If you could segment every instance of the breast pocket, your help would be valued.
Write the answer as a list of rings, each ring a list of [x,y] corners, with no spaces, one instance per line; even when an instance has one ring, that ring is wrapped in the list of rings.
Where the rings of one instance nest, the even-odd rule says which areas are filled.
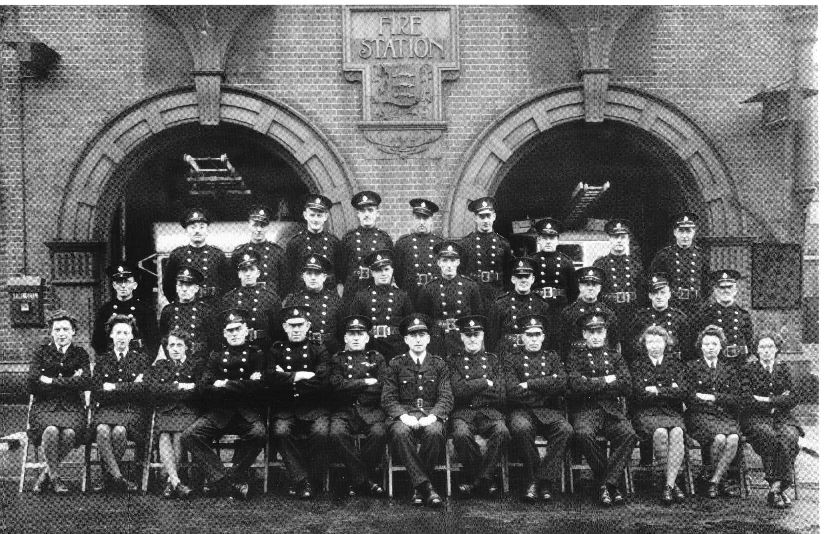
[[[437,386],[435,378],[426,378],[422,384],[424,396],[427,398],[433,398],[437,397]]]
[[[406,399],[410,399],[416,397],[415,390],[416,385],[414,381],[407,379],[401,379],[399,386],[400,394],[401,398]]]

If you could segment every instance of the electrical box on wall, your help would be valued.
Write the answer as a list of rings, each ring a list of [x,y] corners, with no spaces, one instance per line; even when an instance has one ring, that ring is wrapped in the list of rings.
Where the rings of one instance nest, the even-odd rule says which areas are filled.
[[[7,289],[9,293],[10,311],[9,315],[11,327],[44,327],[44,279],[37,276],[19,276],[10,278],[7,283]]]

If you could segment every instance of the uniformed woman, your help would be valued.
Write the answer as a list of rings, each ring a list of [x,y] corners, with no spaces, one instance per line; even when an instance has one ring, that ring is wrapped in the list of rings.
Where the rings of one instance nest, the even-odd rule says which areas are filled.
[[[157,360],[148,371],[147,385],[155,407],[154,432],[158,437],[159,456],[167,476],[167,482],[162,493],[163,498],[187,498],[192,490],[180,481],[177,468],[183,453],[181,443],[181,433],[197,420],[195,386],[203,371],[203,355],[188,355],[187,334],[181,330],[173,330],[161,343],[166,358]]]
[[[89,388],[91,375],[89,367],[89,355],[83,348],[73,343],[77,321],[64,310],[58,310],[49,317],[51,341],[42,345],[35,351],[30,367],[28,378],[28,388],[34,397],[30,412],[28,436],[34,446],[42,446],[46,465],[32,489],[37,494],[50,488],[57,494],[68,494],[68,489],[58,475],[57,468],[66,455],[74,448],[77,435],[84,436],[86,431],[86,411],[81,392]]]
[[[769,506],[783,509],[791,505],[790,499],[784,492],[792,484],[795,459],[799,451],[798,440],[804,433],[799,423],[790,411],[799,402],[787,365],[775,360],[782,346],[782,339],[774,332],[765,332],[757,335],[756,339],[759,361],[744,365],[742,378],[745,392],[743,411],[743,429],[756,453],[761,456],[769,488],[767,500]]]
[[[123,315],[114,315],[107,321],[107,330],[112,341],[112,349],[98,356],[94,372],[93,398],[96,406],[93,419],[99,453],[103,468],[103,479],[101,484],[95,487],[95,491],[111,490],[123,492],[136,492],[138,488],[133,482],[123,477],[119,464],[125,453],[128,440],[136,443],[135,450],[137,456],[143,449],[146,427],[146,412],[142,400],[144,389],[144,375],[153,360],[143,352],[131,348],[130,343],[135,337],[136,329],[134,318]]]
[[[708,481],[707,494],[708,498],[716,498],[721,493],[727,493],[727,489],[720,482],[726,474],[738,450],[740,431],[736,413],[741,393],[737,373],[734,367],[718,357],[726,345],[726,338],[722,329],[711,324],[703,329],[697,339],[697,349],[702,353],[702,358],[688,362],[686,366],[685,380],[688,393],[686,423],[690,434],[703,447],[703,458],[708,452],[711,463],[712,474]]]
[[[644,443],[652,443],[655,460],[654,465],[665,466],[665,480],[662,496],[662,503],[682,502],[685,498],[683,491],[676,483],[676,478],[684,457],[684,434],[683,403],[685,395],[682,364],[672,351],[675,339],[662,327],[654,325],[646,328],[638,340],[640,353],[647,356],[634,360],[632,367],[632,401],[631,405],[632,421],[636,433]]]

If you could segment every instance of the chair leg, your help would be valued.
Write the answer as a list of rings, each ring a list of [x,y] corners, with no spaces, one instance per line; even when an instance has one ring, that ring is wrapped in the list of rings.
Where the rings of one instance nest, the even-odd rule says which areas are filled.
[[[387,476],[388,482],[387,486],[388,488],[388,497],[391,498],[393,497],[393,470],[392,457],[391,452],[388,444],[386,448],[387,468]]]
[[[624,475],[625,488],[626,492],[630,495],[634,495],[634,488],[632,478],[632,474],[628,466],[625,467],[623,471]]]
[[[748,468],[744,448],[741,448],[739,452],[739,480],[741,489],[741,493],[742,498],[747,498],[749,495],[749,489],[747,472]]]
[[[565,456],[564,462],[568,477],[569,477],[569,493],[572,494],[575,492],[574,487],[574,475],[572,465],[572,453],[568,450]]]
[[[24,486],[26,469],[26,465],[28,460],[29,446],[29,441],[28,436],[23,437],[22,451],[21,468],[19,484],[18,492],[22,493]]]
[[[449,499],[451,496],[451,470],[452,472],[450,461],[449,444],[445,444],[445,456],[446,478],[446,495]]]
[[[502,490],[505,495],[509,493],[509,456],[508,451],[504,450],[501,456],[501,468],[502,486]]]
[[[688,492],[691,496],[695,495],[694,479],[693,478],[690,457],[690,449],[686,445],[684,455],[684,470],[687,488]]]

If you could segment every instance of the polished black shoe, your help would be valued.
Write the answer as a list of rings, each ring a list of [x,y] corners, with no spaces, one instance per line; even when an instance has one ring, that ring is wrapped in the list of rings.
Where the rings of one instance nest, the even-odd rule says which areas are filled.
[[[423,496],[422,495],[418,488],[415,488],[413,492],[412,500],[412,504],[415,506],[423,506],[424,502]]]
[[[674,491],[673,487],[666,485],[663,490],[661,499],[663,504],[668,505],[672,504],[674,501]]]
[[[604,506],[610,506],[614,504],[607,486],[604,485],[599,488],[599,492],[598,499],[599,503]]]
[[[686,497],[684,493],[678,485],[679,484],[677,484],[673,486],[673,495],[675,502],[680,503],[684,502]]]
[[[133,483],[125,478],[121,476],[119,477],[114,477],[110,480],[108,485],[109,489],[119,493],[133,493],[137,491],[137,486]]]
[[[475,488],[474,484],[463,483],[458,486],[458,496],[461,498],[470,498]]]
[[[531,503],[534,503],[538,501],[538,488],[536,482],[531,482],[528,486],[526,491],[524,495],[524,500]]]
[[[784,492],[786,491],[780,491],[779,495],[782,499],[784,503],[786,508],[788,508],[792,506],[793,502],[791,498]]]
[[[552,494],[551,487],[549,482],[543,482],[539,484],[539,495],[542,501],[549,502],[552,498]]]
[[[437,508],[442,506],[443,502],[440,496],[433,488],[430,482],[426,482],[422,488],[422,492],[425,497],[426,504],[428,507]]]
[[[741,493],[738,484],[729,482],[727,483],[720,483],[719,488],[719,494],[724,497],[739,497]]]
[[[296,497],[298,494],[297,484],[290,484],[288,487],[287,492],[288,496],[292,497]]]
[[[300,499],[304,500],[308,500],[313,498],[313,488],[311,482],[308,480],[304,480],[298,484],[299,489],[299,493]]]
[[[245,501],[249,499],[249,484],[246,482],[235,482],[231,484],[231,497],[238,500]]]
[[[51,478],[51,483],[52,489],[56,495],[66,495],[69,493],[69,489],[63,481],[59,477],[55,476]]]
[[[383,486],[373,481],[367,481],[368,490],[368,494],[372,496],[379,497],[384,495],[385,493]]]
[[[708,482],[706,493],[707,497],[711,499],[716,499],[719,495],[719,487],[718,483]]]
[[[497,481],[492,480],[486,488],[485,492],[488,497],[496,497],[500,492],[500,488]]]
[[[177,486],[175,486],[174,491],[177,497],[181,499],[186,499],[190,497],[193,491],[192,489],[182,483],[179,482]]]
[[[171,483],[172,482],[167,482],[161,494],[162,498],[167,499],[171,499],[173,498],[175,494],[174,489]]]
[[[41,494],[49,490],[51,486],[51,479],[47,470],[44,469],[39,476],[32,488],[32,493],[37,494]]]

